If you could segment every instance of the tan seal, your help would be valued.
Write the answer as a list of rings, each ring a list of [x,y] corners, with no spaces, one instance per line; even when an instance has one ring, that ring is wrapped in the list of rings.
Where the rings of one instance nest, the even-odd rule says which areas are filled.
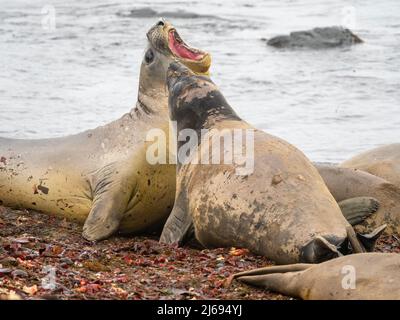
[[[393,253],[364,253],[348,255],[319,264],[295,264],[262,268],[243,272],[233,276],[242,282],[286,295],[306,300],[383,300],[400,300],[400,255]]]
[[[352,225],[357,225],[356,229],[363,232],[372,230],[383,224],[387,224],[386,233],[390,234],[393,233],[400,234],[400,188],[392,183],[384,179],[359,169],[343,168],[331,165],[317,165],[318,171],[323,178],[328,188],[336,200],[341,205],[343,213]],[[374,211],[374,199],[380,203]]]
[[[180,242],[194,230],[195,236],[200,243],[207,247],[231,246],[248,248],[256,253],[264,255],[281,264],[301,261],[314,262],[324,261],[340,255],[339,249],[347,250],[349,234],[355,250],[363,251],[356,239],[353,230],[342,214],[338,205],[312,163],[296,148],[283,140],[254,128],[239,117],[229,105],[214,83],[208,77],[196,75],[180,63],[172,63],[168,72],[169,106],[171,120],[177,122],[178,157],[177,176],[177,188],[174,208],[165,226],[160,240],[167,243]],[[238,169],[244,169],[240,163],[224,161],[215,163],[209,151],[210,147],[214,148],[212,141],[220,141],[220,132],[224,132],[224,137],[233,136],[238,131],[244,135],[253,133],[254,152],[250,160],[255,164],[250,173],[238,174]],[[192,152],[186,152],[187,143],[180,135],[185,132],[198,134],[205,131],[206,135],[199,140]],[[246,143],[233,152],[246,153]],[[222,149],[220,153],[221,159],[230,149]],[[197,164],[191,160],[204,159],[205,155],[207,164],[202,161]]]
[[[188,65],[198,72],[207,72],[211,61],[208,53],[190,47],[182,40],[174,27],[165,20],[161,20],[147,32],[148,44],[141,66],[138,99],[135,109],[118,120],[104,126],[75,135],[62,138],[35,140],[0,139],[0,204],[7,206],[29,208],[69,218],[84,223],[83,234],[86,239],[93,240],[104,239],[118,230],[124,233],[134,233],[146,231],[152,227],[163,223],[172,209],[175,191],[175,164],[150,165],[146,159],[146,133],[153,128],[163,129],[168,136],[169,121],[167,116],[168,92],[166,88],[166,72],[170,62],[176,59]]]
[[[385,145],[362,153],[347,160],[340,164],[341,167],[361,169],[361,170],[365,171],[389,181],[400,188],[400,142],[395,144]]]

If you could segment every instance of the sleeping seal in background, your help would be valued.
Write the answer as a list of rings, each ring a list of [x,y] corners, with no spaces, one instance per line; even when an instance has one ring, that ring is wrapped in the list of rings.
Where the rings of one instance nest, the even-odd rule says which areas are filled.
[[[175,62],[170,66],[167,76],[169,95],[169,108],[171,120],[176,121],[178,142],[177,188],[174,208],[164,227],[160,241],[168,243],[181,242],[194,229],[196,239],[206,247],[234,246],[247,248],[254,252],[265,256],[281,264],[303,261],[313,263],[324,261],[341,255],[338,249],[346,251],[348,247],[348,235],[355,251],[362,252],[363,249],[355,237],[353,229],[342,215],[338,205],[312,163],[296,148],[283,140],[256,129],[238,117],[215,85],[208,77],[196,75],[180,63]],[[245,174],[237,174],[242,164],[225,162],[225,154],[230,151],[224,148],[219,154],[223,162],[214,162],[209,150],[217,145],[211,141],[221,141],[220,133],[224,132],[224,140],[235,134],[235,130],[242,134],[253,133],[252,140],[246,141],[246,146],[240,143],[234,153],[245,154],[249,143],[253,143],[254,149],[250,160],[254,165],[251,171]],[[206,132],[188,153],[185,135],[198,137],[201,132]],[[203,160],[196,164],[197,159]]]
[[[359,169],[345,168],[339,167],[332,165],[316,165],[317,169],[324,180],[329,190],[340,205],[345,216],[353,226],[355,224],[358,231],[367,232],[383,224],[387,225],[385,233],[390,234],[394,233],[400,236],[400,188],[396,185],[382,178]],[[375,213],[368,209],[368,203],[372,204],[372,209],[375,201],[372,199],[376,199],[379,204]],[[367,205],[363,206],[364,201]]]
[[[106,238],[118,230],[124,233],[134,233],[148,231],[151,227],[164,223],[173,206],[175,191],[175,165],[171,164],[150,165],[146,160],[146,133],[153,128],[163,129],[168,137],[169,130],[168,109],[168,93],[166,89],[166,72],[171,61],[177,59],[199,73],[208,72],[211,61],[208,53],[189,47],[179,36],[175,28],[165,20],[160,20],[147,32],[148,44],[141,66],[138,99],[135,109],[118,120],[104,126],[75,135],[62,138],[37,140],[0,139],[0,204],[12,207],[23,207],[61,216],[84,223],[83,236],[90,240],[98,240]]]
[[[383,146],[369,150],[353,157],[350,159],[345,161],[338,166],[348,168],[353,168],[362,170],[384,179],[392,183],[400,188],[400,143]]]
[[[232,277],[242,282],[286,295],[306,300],[377,300],[396,300],[400,299],[400,255],[393,253],[364,253],[348,255],[319,264],[296,264],[281,266],[276,266],[257,269],[236,274]]]

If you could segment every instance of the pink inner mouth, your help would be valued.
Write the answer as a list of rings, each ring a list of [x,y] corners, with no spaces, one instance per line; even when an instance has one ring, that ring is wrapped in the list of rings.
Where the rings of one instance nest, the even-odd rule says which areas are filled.
[[[196,49],[193,49],[188,46],[181,40],[179,36],[176,32],[177,31],[173,30],[169,32],[169,46],[172,52],[177,56],[181,58],[193,60],[199,60],[203,58],[204,54],[199,52],[198,53]]]

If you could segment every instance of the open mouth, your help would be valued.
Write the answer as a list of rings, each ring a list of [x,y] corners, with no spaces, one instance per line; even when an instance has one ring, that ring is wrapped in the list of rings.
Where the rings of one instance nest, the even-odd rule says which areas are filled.
[[[194,48],[191,47],[184,42],[179,35],[175,29],[173,29],[169,31],[169,47],[171,51],[176,57],[189,60],[195,61],[199,61],[203,59],[206,54],[206,53],[201,51],[201,50]]]

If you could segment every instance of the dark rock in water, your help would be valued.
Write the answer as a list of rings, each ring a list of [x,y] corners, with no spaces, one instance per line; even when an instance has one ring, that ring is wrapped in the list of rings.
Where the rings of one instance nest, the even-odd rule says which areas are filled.
[[[117,13],[117,15],[126,17],[139,18],[149,18],[158,17],[158,12],[150,8],[141,8],[137,9],[134,9],[132,10],[128,13]]]
[[[327,48],[331,48],[343,46],[348,46],[364,42],[359,37],[346,28],[334,26],[335,27],[316,28],[306,31],[301,31],[291,32],[290,35],[281,36],[277,36],[267,41],[268,45],[278,48],[301,48],[301,47],[314,49]]]
[[[168,19],[192,19],[205,18],[218,19],[218,17],[210,15],[203,15],[195,13],[183,11],[179,10],[175,12],[169,12],[157,11],[150,8],[139,8],[137,9],[132,9],[127,13],[121,12],[117,13],[118,16],[136,18],[157,18],[162,17]]]
[[[210,18],[214,19],[218,18],[216,16],[208,15],[203,15],[189,12],[181,11],[178,11],[174,12],[162,12],[159,14],[163,17],[165,17],[168,19],[191,19],[206,18]]]

